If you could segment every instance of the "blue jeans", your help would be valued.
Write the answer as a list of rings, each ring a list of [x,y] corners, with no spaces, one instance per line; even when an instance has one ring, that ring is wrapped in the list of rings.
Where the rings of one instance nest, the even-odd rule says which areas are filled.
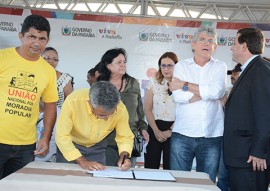
[[[13,145],[1,144],[0,142],[0,179],[1,179],[22,168],[30,162],[34,161],[34,151],[36,147],[36,143],[29,145]]]
[[[228,168],[225,164],[224,161],[223,144],[223,140],[222,143],[220,159],[218,174],[218,180],[217,185],[219,189],[220,187],[221,191],[228,191],[230,190],[229,181],[229,175]]]
[[[194,157],[196,158],[196,164],[197,162],[196,171],[199,172],[203,172],[207,173],[212,181],[215,183],[218,170],[219,162],[220,158],[221,146],[222,137],[207,138],[201,137],[197,138],[189,137],[182,135],[178,133],[172,133],[171,139],[170,150],[170,160],[171,170],[176,170],[191,171]]]

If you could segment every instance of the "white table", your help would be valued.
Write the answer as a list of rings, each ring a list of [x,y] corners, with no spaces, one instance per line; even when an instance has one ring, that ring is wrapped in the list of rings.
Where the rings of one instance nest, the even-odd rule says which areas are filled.
[[[81,167],[76,164],[59,163],[37,162],[30,163],[22,169],[1,180],[0,181],[0,190],[3,191],[207,191],[217,191],[219,190],[210,180],[207,174],[198,172],[170,171],[177,180],[177,182],[150,181],[118,179],[104,178],[95,178],[86,173]],[[150,170],[148,169],[136,168],[136,170]]]

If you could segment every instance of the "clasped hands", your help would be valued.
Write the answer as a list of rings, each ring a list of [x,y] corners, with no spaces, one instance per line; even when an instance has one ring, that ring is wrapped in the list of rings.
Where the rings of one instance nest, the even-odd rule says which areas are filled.
[[[165,131],[161,131],[158,129],[154,131],[155,136],[158,141],[162,143],[163,142],[164,142],[169,138],[171,137],[172,131],[170,130]]]

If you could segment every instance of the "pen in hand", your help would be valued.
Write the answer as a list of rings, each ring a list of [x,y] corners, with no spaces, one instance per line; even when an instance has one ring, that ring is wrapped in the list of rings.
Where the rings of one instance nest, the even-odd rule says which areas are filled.
[[[122,168],[122,166],[124,163],[126,159],[127,155],[128,154],[124,154],[122,162],[120,168]]]

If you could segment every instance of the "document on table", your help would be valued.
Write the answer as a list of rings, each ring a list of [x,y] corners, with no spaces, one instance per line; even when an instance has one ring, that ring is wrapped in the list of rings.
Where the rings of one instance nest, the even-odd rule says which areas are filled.
[[[106,168],[105,170],[101,171],[87,171],[87,173],[92,174],[94,178],[95,177],[111,178],[128,179],[147,180],[166,181],[176,181],[176,180],[172,175],[170,172],[164,171],[141,171],[135,170],[121,171],[120,169],[112,168]]]
[[[173,181],[175,182],[176,180],[172,175],[170,172],[164,171],[138,171],[134,170],[134,173],[135,179],[140,180],[149,180],[166,181]]]
[[[121,169],[111,168],[106,168],[105,170],[99,171],[88,171],[86,172],[93,175],[93,177],[99,177],[112,178],[129,179],[134,179],[132,170],[124,171],[119,170]]]

